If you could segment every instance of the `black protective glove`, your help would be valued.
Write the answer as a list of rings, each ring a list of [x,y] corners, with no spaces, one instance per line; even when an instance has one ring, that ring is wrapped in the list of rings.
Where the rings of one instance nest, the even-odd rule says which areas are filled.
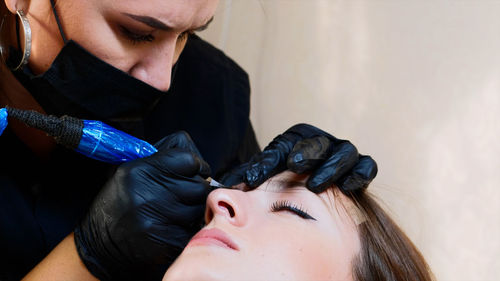
[[[92,274],[102,280],[160,280],[168,267],[181,252],[193,235],[201,228],[207,196],[210,190],[209,184],[203,179],[210,175],[209,165],[204,161],[187,133],[179,132],[162,139],[156,146],[160,151],[151,156],[122,164],[94,200],[87,215],[75,229],[75,241],[80,258]]]
[[[359,155],[356,147],[346,140],[341,140],[313,126],[306,124],[297,124],[278,136],[260,153],[252,157],[250,161],[236,168],[229,173],[224,175],[220,181],[226,185],[233,185],[244,181],[250,188],[255,188],[274,175],[288,169],[299,174],[307,172],[311,174],[306,184],[308,189],[318,194],[334,183],[344,192],[353,192],[364,189],[375,177],[377,173],[377,163],[369,156]]]

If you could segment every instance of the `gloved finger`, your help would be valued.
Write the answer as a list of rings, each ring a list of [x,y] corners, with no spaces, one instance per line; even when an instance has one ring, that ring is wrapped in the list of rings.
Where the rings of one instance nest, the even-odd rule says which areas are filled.
[[[336,138],[330,134],[314,126],[308,124],[302,123],[293,126],[288,129],[285,133],[286,134],[294,134],[298,135],[301,139],[312,138],[318,136],[325,136],[333,140],[337,139]]]
[[[194,142],[188,133],[184,131],[179,131],[165,137],[153,145],[160,151],[162,151],[174,148],[182,148],[191,152],[195,154],[202,159],[202,156],[200,152],[197,148]],[[211,174],[210,172],[207,174]]]
[[[184,226],[173,224],[158,224],[153,233],[149,233],[151,238],[155,240],[160,245],[153,250],[159,251],[153,256],[157,256],[155,261],[150,260],[147,262],[151,263],[162,264],[160,263],[169,264],[176,258],[185,247],[188,242],[201,227],[198,226],[191,231],[191,227],[187,232],[186,226]]]
[[[102,190],[99,194],[99,198],[113,198],[124,192],[128,194],[126,197],[134,199],[125,201],[115,200],[115,204],[112,206],[96,199],[93,204],[100,203],[105,207],[109,207],[116,210],[121,203],[125,207],[133,204],[137,205],[141,205],[145,202],[176,202],[183,205],[205,204],[207,196],[211,190],[209,183],[202,177],[198,175],[191,177],[187,177],[179,175],[173,175],[168,172],[158,170],[158,168],[152,165],[129,165],[125,166],[121,165],[117,170],[114,177],[111,179],[112,183],[108,188]],[[171,215],[176,217],[176,214]],[[167,203],[165,205],[171,204]]]
[[[205,204],[208,195],[212,189],[208,181],[200,176],[196,176],[191,178],[178,178],[166,177],[161,179],[169,193],[173,195],[176,202],[187,205]]]
[[[285,156],[280,150],[276,149],[269,149],[263,151],[256,155],[252,157],[249,164],[249,168],[245,171],[244,180],[250,188],[256,188],[264,182],[269,178],[285,170],[286,168],[286,161]]]
[[[190,136],[187,132],[183,131],[178,131],[167,136],[163,138],[153,145],[160,151],[165,150],[173,148],[184,148],[197,154],[201,155]]]
[[[278,173],[284,171],[287,167],[287,163],[288,157],[297,142],[306,139],[322,136],[328,138],[331,142],[335,143],[339,140],[329,134],[309,124],[296,124],[282,134],[278,136],[259,154],[253,157],[250,161],[250,165],[245,175],[244,180],[249,186],[255,188],[264,182],[264,181]]]
[[[147,248],[138,247],[134,247],[133,252],[126,255],[128,256],[135,256],[138,262],[143,257],[155,256],[158,260],[141,260],[145,263],[160,262],[163,256],[163,252],[167,252],[168,255],[175,253],[179,254],[193,235],[199,230],[203,220],[205,205],[187,206],[183,206],[179,209],[171,208],[167,205],[164,209],[151,208],[151,206],[145,206],[140,208],[135,217],[136,221],[129,222],[130,227],[126,231],[136,234],[134,242],[138,245],[143,244],[147,244],[149,239],[155,241],[156,246]],[[183,213],[180,216],[176,216],[175,211]],[[163,261],[172,260],[170,255],[169,259]],[[150,252],[155,250],[155,253]]]
[[[249,164],[244,176],[244,180],[250,187],[255,188],[271,177],[286,169],[286,161],[289,154],[292,150],[294,146],[299,140],[304,138],[298,133],[287,130],[285,133],[278,136],[261,152],[255,155],[250,159]]]
[[[306,184],[309,190],[316,193],[320,193],[337,181],[350,170],[353,168],[358,161],[359,157],[356,147],[349,142],[346,141],[336,146],[335,146],[332,152],[332,156],[323,163],[311,174]]]
[[[296,143],[292,151],[288,157],[287,164],[287,168],[295,173],[300,174],[310,171],[317,167],[329,157],[333,148],[333,142],[328,138],[324,136],[315,137],[302,140]]]
[[[131,200],[123,204],[135,205],[139,210],[133,218],[139,221],[142,219],[156,218],[162,221],[175,221],[175,224],[183,224],[184,221],[188,221],[194,218],[195,213],[193,207],[196,206],[205,206],[206,200],[209,193],[209,185],[200,177],[190,180],[175,180],[171,178],[167,182],[162,181],[162,186],[154,185],[151,187],[142,185],[128,191],[127,197]],[[203,216],[205,209],[201,209],[199,216]],[[110,208],[120,207],[115,205]],[[140,227],[144,226],[138,223]],[[106,208],[105,204],[102,208]]]
[[[240,165],[228,172],[223,175],[218,181],[222,184],[226,186],[233,186],[242,183],[244,180],[244,175],[250,164],[250,163],[247,162]]]
[[[200,157],[197,154],[183,148],[172,148],[167,150],[163,151],[158,154],[154,154],[144,159],[159,170],[169,174],[187,177],[192,177],[196,175],[200,175],[206,177],[210,175],[210,165]]]
[[[205,201],[201,204],[189,205],[184,205],[178,201],[170,201],[171,204],[163,206],[161,210],[161,216],[164,216],[169,225],[177,225],[189,228],[199,227],[203,221],[205,209]]]
[[[345,192],[353,192],[367,188],[370,182],[376,177],[378,170],[377,164],[369,155],[364,155],[359,157],[359,161],[352,170],[351,172],[341,179],[338,185],[341,190]]]

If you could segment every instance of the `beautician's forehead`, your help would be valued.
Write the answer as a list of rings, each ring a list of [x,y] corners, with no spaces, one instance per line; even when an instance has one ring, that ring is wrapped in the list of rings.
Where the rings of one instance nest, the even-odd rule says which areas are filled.
[[[214,15],[218,0],[143,0],[139,1],[135,0],[109,0],[111,4],[119,9],[126,9],[125,13],[147,16],[155,18],[165,23],[170,26],[177,28],[194,28],[202,26],[208,22]]]

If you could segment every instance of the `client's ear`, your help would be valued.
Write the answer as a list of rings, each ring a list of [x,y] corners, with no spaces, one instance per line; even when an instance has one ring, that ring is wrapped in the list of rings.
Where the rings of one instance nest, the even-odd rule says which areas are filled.
[[[17,13],[16,12],[16,11],[21,10],[25,12],[26,13],[29,7],[30,1],[31,0],[5,0],[5,4],[8,10],[13,14]]]

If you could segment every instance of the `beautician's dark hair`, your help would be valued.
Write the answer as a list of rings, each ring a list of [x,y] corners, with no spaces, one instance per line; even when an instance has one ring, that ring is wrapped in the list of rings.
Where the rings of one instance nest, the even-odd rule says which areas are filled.
[[[4,19],[9,16],[10,12],[7,7],[4,0],[1,0],[0,3],[0,24],[4,24],[3,29],[5,29],[5,24]],[[0,32],[4,32],[4,30],[0,30]]]
[[[15,34],[15,29],[11,27],[15,26],[16,16],[11,13],[10,12],[7,7],[4,0],[0,0],[0,48],[7,48],[3,50],[7,52],[9,45],[15,46],[12,41],[16,38],[17,34]],[[0,63],[4,63],[3,62],[0,58]],[[2,80],[0,77],[0,83]]]
[[[435,279],[428,265],[422,255],[419,251],[406,235],[375,200],[369,193],[364,191],[354,194],[348,194],[348,197],[352,200],[359,210],[364,221],[357,226],[357,229],[360,241],[360,251],[354,258],[352,262],[352,269],[353,279],[357,281],[429,281]]]
[[[5,1],[0,1],[0,21],[1,23],[1,19],[5,16],[8,15],[9,11],[6,6]]]

